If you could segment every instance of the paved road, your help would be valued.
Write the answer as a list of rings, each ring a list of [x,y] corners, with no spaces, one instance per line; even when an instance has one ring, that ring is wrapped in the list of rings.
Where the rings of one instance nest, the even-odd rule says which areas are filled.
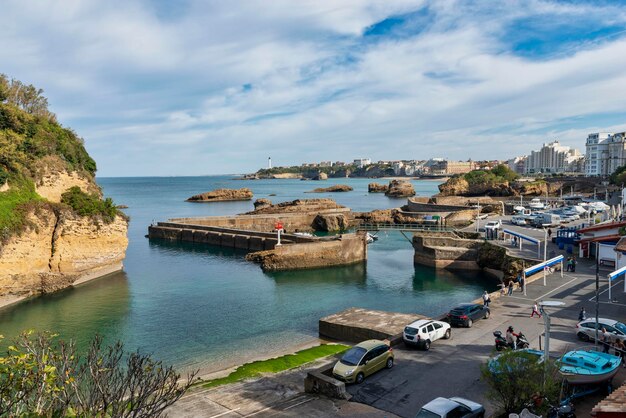
[[[577,272],[573,274],[565,273],[562,279],[558,273],[547,277],[547,286],[543,286],[541,280],[528,285],[526,297],[519,291],[510,297],[506,296],[492,304],[492,314],[489,319],[477,321],[472,329],[453,329],[453,339],[436,341],[429,352],[401,348],[396,350],[397,359],[395,369],[383,371],[367,379],[365,384],[350,386],[348,390],[354,396],[353,401],[361,402],[403,417],[411,417],[426,403],[436,397],[462,396],[482,403],[486,406],[488,415],[495,411],[485,397],[486,386],[480,378],[480,367],[492,353],[494,340],[492,332],[497,329],[504,331],[509,324],[526,334],[533,348],[539,348],[539,338],[544,330],[543,320],[529,317],[534,300],[562,300],[566,305],[551,312],[551,352],[562,353],[576,347],[589,347],[593,344],[578,342],[574,330],[580,306],[585,306],[589,317],[594,312],[595,266],[583,260],[578,266]],[[600,316],[626,321],[626,296],[623,292],[623,281],[617,284],[621,292],[614,292],[620,303],[608,303],[607,280],[602,278]],[[603,397],[599,395],[579,404],[579,416],[586,416],[594,404]],[[624,379],[625,371],[615,379],[618,384]],[[602,270],[602,276],[606,277],[609,270]]]

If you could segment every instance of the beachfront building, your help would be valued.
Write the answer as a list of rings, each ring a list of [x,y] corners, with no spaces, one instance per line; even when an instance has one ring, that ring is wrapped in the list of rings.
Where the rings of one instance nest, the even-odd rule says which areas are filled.
[[[525,174],[554,173],[575,173],[580,171],[583,165],[584,156],[577,149],[573,149],[568,146],[561,145],[557,140],[550,143],[544,143],[541,149],[537,151],[532,151],[526,160],[525,169]]]
[[[620,167],[626,165],[626,132],[617,133],[611,134],[608,140],[608,174],[612,174],[614,172]]]
[[[354,161],[353,163],[358,166],[356,167],[362,168],[366,166],[371,164],[371,159],[369,158],[357,158],[359,159],[354,159]]]
[[[392,167],[394,171],[394,175],[396,175],[398,176],[403,174],[404,163],[401,161],[395,161],[392,163]]]

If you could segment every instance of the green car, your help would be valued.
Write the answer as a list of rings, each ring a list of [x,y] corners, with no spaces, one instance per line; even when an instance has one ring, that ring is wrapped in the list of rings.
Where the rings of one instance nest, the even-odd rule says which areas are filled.
[[[394,362],[394,356],[392,348],[384,342],[379,340],[367,340],[356,345],[346,352],[333,368],[333,376],[337,379],[349,383],[355,383],[359,384],[363,382],[364,378],[384,368],[392,369]]]

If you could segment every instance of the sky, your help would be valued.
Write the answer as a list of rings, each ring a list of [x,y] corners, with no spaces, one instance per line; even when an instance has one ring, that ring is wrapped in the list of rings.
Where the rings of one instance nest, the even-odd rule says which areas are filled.
[[[506,159],[525,154],[552,140],[583,150],[587,133],[626,131],[626,1],[559,1],[285,0],[122,0],[0,0],[0,72],[43,89],[58,120],[84,138],[88,151],[97,162],[100,176],[162,176],[249,173],[266,166],[269,155],[275,166],[321,161],[423,159],[438,157],[463,160]]]

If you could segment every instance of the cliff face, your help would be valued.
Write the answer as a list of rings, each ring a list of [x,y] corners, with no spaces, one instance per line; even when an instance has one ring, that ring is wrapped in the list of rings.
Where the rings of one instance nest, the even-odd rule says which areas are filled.
[[[56,291],[72,285],[116,271],[121,270],[127,244],[127,220],[118,215],[112,223],[97,222],[91,218],[78,216],[66,209],[56,209],[45,207],[27,214],[29,226],[21,235],[10,238],[0,251],[0,297],[21,298]]]

